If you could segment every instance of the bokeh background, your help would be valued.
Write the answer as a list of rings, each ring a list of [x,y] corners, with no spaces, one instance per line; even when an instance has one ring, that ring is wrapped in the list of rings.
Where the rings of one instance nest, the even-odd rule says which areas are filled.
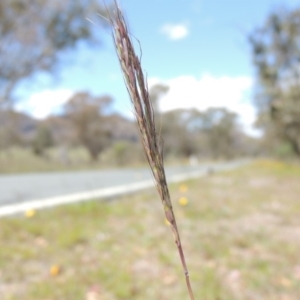
[[[205,300],[236,299],[296,300],[300,298],[299,224],[300,87],[300,4],[294,0],[277,1],[273,0],[248,1],[238,0],[154,0],[150,1],[122,0],[120,5],[128,21],[131,34],[147,77],[157,128],[164,141],[164,157],[166,166],[199,166],[203,164],[246,159],[248,163],[236,170],[216,173],[211,169],[204,178],[170,185],[174,207],[182,233],[196,298]],[[114,3],[94,0],[0,0],[0,178],[5,192],[5,180],[16,174],[83,171],[132,168],[137,170],[147,167],[132,109],[114,48],[111,30],[107,17],[114,9]],[[132,196],[123,196],[117,201],[100,202],[94,201],[40,211],[29,209],[22,215],[0,219],[0,297],[4,299],[62,299],[187,299],[178,257],[156,193],[150,191]]]

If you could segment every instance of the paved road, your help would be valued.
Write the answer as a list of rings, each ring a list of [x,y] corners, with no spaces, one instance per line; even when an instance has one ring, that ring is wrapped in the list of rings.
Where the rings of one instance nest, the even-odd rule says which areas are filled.
[[[0,175],[0,216],[8,215],[14,212],[22,211],[28,209],[29,207],[40,208],[57,205],[63,203],[68,203],[91,199],[117,195],[135,191],[152,186],[154,183],[149,168],[143,169],[132,169],[110,170],[50,173],[39,173],[16,175]],[[223,163],[205,164],[194,166],[168,167],[166,171],[168,182],[181,181],[188,178],[197,177],[207,173],[208,170],[216,170],[214,171],[236,168],[248,162],[244,160]]]

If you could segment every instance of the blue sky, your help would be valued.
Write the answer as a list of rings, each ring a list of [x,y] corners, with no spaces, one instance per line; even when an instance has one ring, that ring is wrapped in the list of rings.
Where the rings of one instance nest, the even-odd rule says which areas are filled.
[[[252,132],[251,125],[255,118],[255,110],[252,104],[253,68],[251,64],[250,50],[247,41],[247,34],[255,27],[261,24],[272,9],[280,6],[284,2],[273,0],[153,0],[149,1],[121,0],[121,5],[128,21],[131,33],[140,41],[143,53],[142,60],[142,65],[148,76],[150,85],[161,82],[170,86],[169,93],[161,99],[160,107],[163,112],[176,108],[189,108],[194,107],[201,110],[211,107],[224,106],[240,114],[240,121],[247,132]],[[38,76],[35,82],[26,83],[19,90],[19,94],[22,99],[17,105],[18,109],[25,111],[41,119],[52,112],[59,111],[59,107],[75,92],[85,90],[97,95],[102,94],[110,94],[114,99],[113,109],[128,116],[132,116],[130,103],[114,50],[110,34],[99,27],[102,33],[103,47],[81,47],[71,59],[69,63],[62,67],[59,76],[56,80],[48,76]],[[285,4],[293,8],[298,2],[294,0],[285,0]],[[97,24],[100,17],[96,15],[86,16]]]

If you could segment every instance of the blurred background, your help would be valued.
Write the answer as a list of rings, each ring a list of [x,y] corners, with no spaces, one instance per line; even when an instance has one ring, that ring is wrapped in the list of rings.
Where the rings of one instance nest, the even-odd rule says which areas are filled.
[[[204,160],[229,159],[245,156],[266,156],[294,157],[299,155],[299,71],[299,7],[296,0],[284,1],[264,0],[257,2],[228,0],[224,1],[142,1],[124,0],[121,4],[129,20],[132,37],[141,43],[142,64],[148,77],[149,90],[154,106],[158,128],[163,136],[166,162],[175,163]],[[2,38],[0,50],[0,104],[0,173],[96,168],[111,166],[138,165],[144,162],[130,102],[117,61],[104,5],[101,1],[47,1],[5,0],[0,3],[0,30]]]
[[[139,140],[139,135],[113,44],[107,15],[113,8],[112,2],[96,0],[0,0],[0,7],[0,266],[0,299],[45,300],[188,299],[177,251],[155,189],[118,197],[118,201],[99,201],[100,195],[108,197],[108,191],[141,184],[148,187],[153,183]],[[300,186],[300,3],[295,0],[175,0],[121,0],[120,4],[129,24],[133,40],[140,53],[147,78],[158,130],[164,141],[164,154],[168,176],[194,174],[194,179],[170,184],[170,191],[196,298],[204,300],[300,300],[300,208],[299,204]],[[97,200],[70,204],[83,198]],[[69,204],[42,209],[63,202]]]

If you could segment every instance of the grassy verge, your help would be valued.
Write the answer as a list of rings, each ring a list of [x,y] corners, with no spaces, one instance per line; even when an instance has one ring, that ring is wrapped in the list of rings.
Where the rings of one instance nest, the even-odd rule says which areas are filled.
[[[0,174],[24,173],[33,172],[71,171],[80,170],[93,170],[109,168],[137,167],[143,167],[148,166],[144,157],[137,145],[129,145],[126,153],[120,154],[113,146],[102,153],[97,161],[91,161],[87,151],[83,147],[71,148],[63,155],[61,150],[58,147],[50,149],[45,157],[40,157],[33,154],[31,149],[17,147],[4,150],[0,150]],[[178,165],[189,164],[189,160],[187,159],[175,157],[171,157],[166,159],[166,166]],[[126,157],[130,154],[130,160]]]
[[[4,174],[11,173],[45,172],[58,171],[69,171],[91,169],[95,169],[111,167],[121,167],[110,162],[113,160],[106,159],[109,163],[104,163],[100,156],[97,162],[91,161],[91,160],[87,151],[81,147],[67,149],[63,155],[62,152],[58,147],[48,150],[44,157],[34,155],[30,148],[15,147],[10,149],[0,151],[0,173]],[[108,153],[113,157],[114,153]]]
[[[83,203],[41,211],[30,217],[15,217],[0,220],[0,299],[45,300],[59,299],[66,300],[91,300],[93,293],[100,295],[98,299],[186,299],[186,289],[178,255],[156,192],[154,190],[126,197],[119,201]],[[273,161],[260,161],[238,170],[216,174],[179,185],[171,185],[171,194],[186,255],[196,299],[207,300],[258,299],[271,300],[300,300],[300,167]]]

